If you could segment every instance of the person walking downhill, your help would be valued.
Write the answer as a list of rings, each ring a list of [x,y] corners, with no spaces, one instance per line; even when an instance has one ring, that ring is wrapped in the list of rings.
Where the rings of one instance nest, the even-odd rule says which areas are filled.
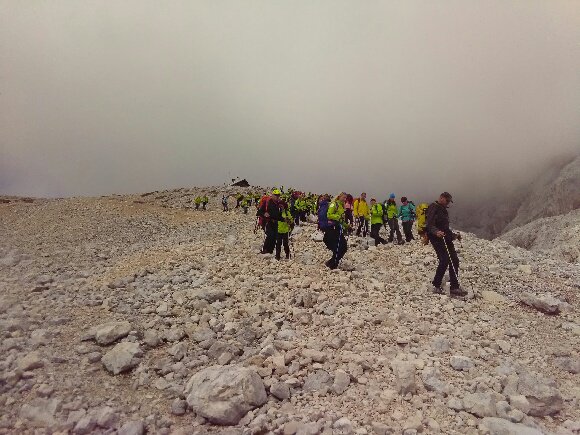
[[[226,195],[223,195],[221,200],[223,208],[223,211],[226,212],[228,211],[228,200]]]
[[[412,227],[416,216],[415,211],[415,206],[412,201],[408,201],[407,197],[402,196],[401,199],[402,204],[399,210],[399,216],[401,219],[406,242],[411,242],[414,238],[412,231]]]
[[[278,222],[281,216],[279,205],[279,199],[281,193],[279,189],[274,189],[270,198],[265,199],[257,212],[257,216],[263,218],[266,236],[264,242],[261,252],[263,254],[272,254],[274,251],[277,233],[278,233]]]
[[[429,242],[427,233],[426,228],[426,212],[428,208],[428,203],[420,203],[416,210],[417,222],[417,226],[418,234],[420,237],[423,245],[427,245]]]
[[[387,216],[387,221],[390,231],[388,241],[389,243],[393,242],[393,238],[396,231],[398,245],[399,244],[404,244],[401,233],[399,228],[398,217],[399,214],[395,199],[395,194],[391,193],[389,198],[384,205],[384,212]]]
[[[286,260],[290,258],[289,234],[292,229],[293,225],[293,217],[289,209],[288,204],[284,201],[280,201],[281,218],[278,222],[277,234],[276,241],[276,251],[275,258],[280,261],[281,257],[281,249],[283,244],[286,256]]]
[[[209,199],[207,195],[204,195],[201,199],[202,205],[202,209],[205,210],[206,210],[206,207],[209,201]]]
[[[375,246],[381,244],[387,244],[387,241],[380,236],[380,230],[383,224],[383,209],[382,205],[377,203],[375,198],[371,198],[371,209],[370,214],[371,226],[371,230],[370,235],[375,241]]]
[[[438,266],[432,283],[434,293],[443,294],[442,281],[445,273],[449,266],[450,286],[450,292],[451,296],[465,296],[468,294],[459,285],[457,274],[459,270],[459,259],[453,243],[455,239],[461,240],[461,234],[452,232],[449,225],[449,217],[448,210],[449,204],[453,202],[451,194],[443,191],[438,200],[429,205],[427,211],[426,228],[429,239],[436,253],[438,260]]]
[[[202,198],[199,196],[197,196],[194,200],[195,206],[195,210],[199,210],[199,207],[202,201]]]
[[[327,219],[332,226],[325,231],[323,241],[328,249],[332,251],[332,258],[324,264],[331,269],[335,269],[339,266],[340,261],[345,254],[348,248],[345,233],[349,229],[345,219],[344,203],[346,199],[346,193],[342,192],[329,205],[327,215]]]
[[[241,201],[240,206],[242,207],[244,214],[246,214],[248,213],[248,209],[251,203],[251,198],[247,196],[245,196]]]
[[[358,225],[356,233],[356,236],[360,236],[362,231],[363,238],[367,236],[368,229],[368,223],[370,218],[368,205],[366,201],[366,193],[364,192],[355,200],[353,208],[354,215]]]

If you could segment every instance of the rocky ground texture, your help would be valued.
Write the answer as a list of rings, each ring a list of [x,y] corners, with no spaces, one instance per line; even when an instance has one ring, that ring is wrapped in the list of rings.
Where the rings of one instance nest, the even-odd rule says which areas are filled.
[[[429,282],[437,262],[430,247],[417,243],[376,248],[366,239],[352,237],[341,270],[329,271],[322,264],[329,256],[313,224],[302,225],[293,236],[293,260],[280,262],[258,254],[263,235],[253,232],[255,216],[221,211],[221,189],[213,188],[209,211],[191,211],[192,198],[200,191],[184,189],[135,195],[50,200],[5,198],[0,204],[0,433],[110,433],[347,434],[432,433],[457,434],[580,434],[580,325],[579,310],[580,266],[515,247],[504,241],[486,241],[467,234],[460,249],[463,286],[471,292],[468,301],[430,293]]]

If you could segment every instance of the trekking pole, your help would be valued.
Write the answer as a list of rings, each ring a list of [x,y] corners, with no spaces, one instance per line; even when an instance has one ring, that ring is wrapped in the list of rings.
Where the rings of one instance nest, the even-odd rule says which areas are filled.
[[[451,257],[450,255],[450,251],[449,251],[447,242],[444,235],[444,237],[443,238],[445,247],[447,252],[450,264],[450,266],[453,271],[455,275],[459,286],[460,286],[459,281],[458,271],[456,270]]]

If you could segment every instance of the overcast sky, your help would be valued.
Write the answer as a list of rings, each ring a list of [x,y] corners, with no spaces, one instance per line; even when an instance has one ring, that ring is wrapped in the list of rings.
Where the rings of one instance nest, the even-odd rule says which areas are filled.
[[[364,190],[375,195],[432,195],[446,189],[464,195],[496,186],[519,183],[554,155],[580,152],[580,2],[551,0],[493,1],[353,1],[323,0],[203,1],[72,1],[0,0],[0,193],[53,196],[140,192],[173,187],[218,184],[233,176],[246,177],[252,184],[293,186],[313,191]]]

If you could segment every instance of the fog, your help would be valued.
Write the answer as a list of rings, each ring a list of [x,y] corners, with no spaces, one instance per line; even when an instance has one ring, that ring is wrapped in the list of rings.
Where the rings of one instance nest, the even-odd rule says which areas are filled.
[[[553,158],[580,152],[580,3],[576,1],[332,1],[82,1],[26,1],[0,0],[0,193],[41,196],[98,195],[222,183],[235,176],[246,177],[253,185],[282,185],[320,192],[365,192],[383,198],[390,193],[426,198],[447,189],[457,198],[473,197],[524,183]]]

